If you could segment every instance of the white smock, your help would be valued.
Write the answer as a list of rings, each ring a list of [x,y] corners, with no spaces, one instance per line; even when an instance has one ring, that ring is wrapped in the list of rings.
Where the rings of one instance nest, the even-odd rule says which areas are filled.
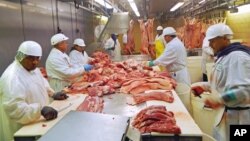
[[[72,50],[69,54],[70,60],[74,68],[75,67],[83,67],[84,64],[88,64],[90,59],[90,58],[86,52],[85,50],[84,53],[80,52],[76,50]]]
[[[41,108],[49,104],[49,100],[48,95],[52,95],[54,92],[49,86],[48,82],[44,78],[41,73],[40,70],[36,68],[35,70],[28,72],[18,61],[14,61],[13,63],[9,65],[2,75],[0,79],[0,141],[9,141],[13,140],[13,136],[15,132],[25,124],[29,123],[34,122],[40,118],[41,114]]]
[[[167,49],[164,49],[164,50],[163,54],[159,56],[160,57],[153,61],[155,65],[160,65],[165,66],[167,70],[171,73],[173,79],[174,79],[179,83],[187,84],[189,86],[191,85],[190,76],[187,70],[186,63],[187,65],[187,54],[184,46],[182,42],[176,37],[175,36],[167,45]]]
[[[250,105],[249,100],[250,102],[250,72],[249,74],[250,66],[250,57],[247,53],[240,51],[234,51],[227,55],[218,59],[216,62],[211,75],[211,86],[213,94],[219,94],[222,98],[225,91],[230,90],[237,90],[237,93],[234,93],[235,97],[235,101],[223,102],[229,107],[249,107]],[[221,141],[229,141],[229,124],[250,124],[250,110],[229,110],[225,113],[225,107],[219,108],[219,110],[215,120],[214,136],[216,140]]]
[[[209,41],[205,38],[204,37],[202,48],[202,59],[201,64],[202,72],[203,74],[207,74],[206,65],[208,63],[214,62],[214,57],[213,57],[214,55],[213,50],[209,45]]]
[[[123,43],[123,44],[127,44],[128,41],[127,34],[124,34],[122,39]]]
[[[176,37],[175,37],[167,44],[167,48],[164,49],[164,51],[154,62],[155,65],[161,65],[166,67],[166,68],[170,73],[173,79],[175,79],[177,83],[177,87],[176,91],[183,103],[189,112],[192,113],[191,109],[190,98],[190,91],[191,83],[190,76],[189,74],[186,66],[187,62],[187,54],[184,46],[182,42]],[[185,88],[185,90],[181,90],[184,88]]]
[[[112,38],[109,38],[105,43],[104,47],[106,51],[107,49],[113,61],[121,61],[121,49],[120,44],[117,38],[116,41],[116,45],[115,43]],[[114,47],[116,48],[113,50],[110,49],[113,48]],[[115,44],[115,46],[113,45]]]
[[[79,80],[84,71],[85,73],[84,67],[73,67],[73,66],[68,55],[55,48],[53,48],[50,53],[46,61],[46,69],[50,85],[56,92],[60,91],[66,86],[75,81],[77,81],[78,78]]]

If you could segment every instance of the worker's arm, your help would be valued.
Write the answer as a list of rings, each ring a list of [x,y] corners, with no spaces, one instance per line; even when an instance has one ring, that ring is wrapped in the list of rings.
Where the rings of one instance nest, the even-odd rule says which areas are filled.
[[[175,62],[176,62],[177,58],[177,54],[176,49],[173,48],[175,47],[169,46],[168,45],[168,49],[165,49],[163,53],[158,57],[160,58],[157,58],[154,62],[155,65],[160,65],[167,66]]]

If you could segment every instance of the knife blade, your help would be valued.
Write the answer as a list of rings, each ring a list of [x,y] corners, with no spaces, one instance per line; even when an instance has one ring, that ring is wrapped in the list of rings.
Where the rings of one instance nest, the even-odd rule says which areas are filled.
[[[60,112],[68,108],[72,105],[74,104],[70,103],[68,105],[60,107],[57,111]]]

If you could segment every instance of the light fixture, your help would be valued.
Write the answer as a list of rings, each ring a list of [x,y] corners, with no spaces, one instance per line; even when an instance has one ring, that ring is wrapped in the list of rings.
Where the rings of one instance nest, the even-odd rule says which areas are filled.
[[[238,8],[238,13],[243,13],[250,12],[250,4],[245,4],[247,5],[243,5],[236,8]]]
[[[200,4],[204,3],[206,0],[202,0],[198,3]]]
[[[112,9],[113,8],[109,3],[104,0],[96,0],[94,1],[109,9]]]
[[[170,10],[172,12],[176,10],[181,7],[184,3],[185,2],[179,2],[175,4]]]
[[[140,14],[134,1],[135,0],[128,0],[128,1],[130,5],[137,17],[140,17]]]

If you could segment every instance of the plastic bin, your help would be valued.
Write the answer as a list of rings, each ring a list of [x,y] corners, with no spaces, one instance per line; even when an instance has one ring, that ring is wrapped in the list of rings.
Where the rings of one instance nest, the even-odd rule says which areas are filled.
[[[197,124],[204,133],[209,135],[212,136],[212,131],[214,123],[215,116],[217,113],[217,111],[210,108],[204,108],[204,100],[210,96],[212,95],[208,93],[204,93],[201,95],[201,99],[200,97],[195,97],[192,93],[191,96],[191,103],[193,111],[193,118]]]
[[[187,57],[187,67],[190,75],[191,81],[191,83],[198,82],[202,81],[202,76],[201,63],[202,57],[200,56],[194,56],[190,57]]]
[[[177,87],[175,89],[176,92],[184,105],[190,114],[191,116],[192,114],[191,100],[190,93],[191,95],[191,90],[190,86],[186,85],[188,84],[181,83],[177,83]]]

